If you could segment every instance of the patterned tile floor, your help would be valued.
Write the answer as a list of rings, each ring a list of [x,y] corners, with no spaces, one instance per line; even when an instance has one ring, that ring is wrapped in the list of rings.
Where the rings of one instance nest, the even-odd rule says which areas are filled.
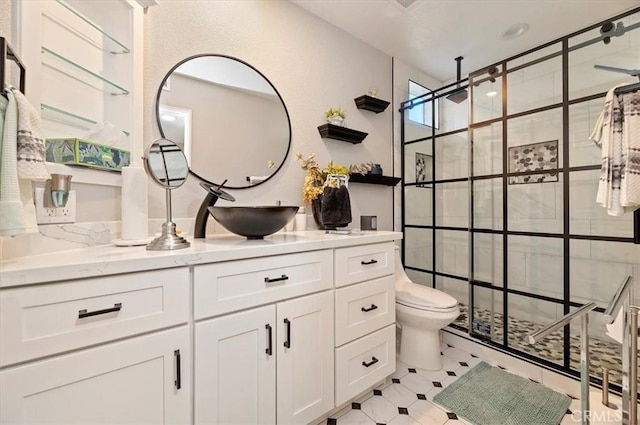
[[[444,366],[441,371],[431,372],[413,368],[397,361],[396,372],[391,376],[392,384],[380,390],[373,390],[371,396],[362,403],[353,403],[351,410],[336,418],[330,418],[326,420],[326,425],[439,425],[472,424],[432,401],[433,397],[480,362],[479,358],[460,349],[441,343]],[[561,424],[580,423],[570,421],[571,407]],[[573,398],[572,407],[576,410],[579,406]]]
[[[480,362],[480,358],[463,350],[441,342],[444,366],[442,370],[434,372],[417,369],[400,362],[396,363],[396,371],[391,377],[393,382],[385,388],[373,390],[367,399],[360,403],[352,403],[351,409],[337,417],[329,418],[321,424],[332,425],[438,425],[473,424],[433,402],[433,397]],[[580,400],[570,396],[573,400],[560,425],[580,424]],[[620,423],[620,421],[609,421],[615,417],[615,412],[609,411],[604,421],[591,421],[592,425]],[[593,388],[591,397],[592,409],[597,409],[596,400],[599,395]],[[518,372],[507,369],[512,374]]]
[[[563,331],[556,331],[534,345],[529,344],[528,339],[529,334],[543,327],[545,325],[509,317],[509,343],[511,347],[559,364],[563,364]],[[589,348],[590,354],[590,374],[601,378],[603,366],[610,370],[610,382],[621,385],[621,346],[613,341],[608,341],[590,336]],[[572,333],[570,338],[571,342],[570,356],[573,369],[579,370],[580,358],[580,346],[579,335]],[[503,341],[502,315],[495,312],[494,317],[495,334],[494,341]],[[491,324],[491,315],[489,310],[476,309],[474,317],[486,324]],[[461,304],[461,313],[455,323],[466,328],[468,310],[467,306]]]

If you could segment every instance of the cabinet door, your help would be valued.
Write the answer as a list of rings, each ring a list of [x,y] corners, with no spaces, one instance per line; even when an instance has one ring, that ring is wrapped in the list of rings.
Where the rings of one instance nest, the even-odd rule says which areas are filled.
[[[275,306],[271,305],[201,322],[195,325],[195,366],[194,370],[195,390],[195,424],[274,424],[276,417],[276,402],[275,317]]]
[[[114,343],[8,369],[0,372],[0,423],[13,424],[164,424],[184,424],[190,422],[190,369],[189,330],[183,327]]]
[[[277,407],[277,424],[294,424],[309,423],[334,407],[334,374],[333,337],[334,330],[333,309],[333,292],[330,291],[279,303],[277,307],[278,340],[277,347],[278,354],[277,383],[278,396]]]

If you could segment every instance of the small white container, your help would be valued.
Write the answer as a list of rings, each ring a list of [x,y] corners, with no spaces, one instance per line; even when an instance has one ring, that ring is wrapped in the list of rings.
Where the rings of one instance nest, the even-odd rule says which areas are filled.
[[[300,207],[297,214],[295,216],[295,230],[298,231],[305,231],[307,228],[307,217],[305,213],[304,207]]]

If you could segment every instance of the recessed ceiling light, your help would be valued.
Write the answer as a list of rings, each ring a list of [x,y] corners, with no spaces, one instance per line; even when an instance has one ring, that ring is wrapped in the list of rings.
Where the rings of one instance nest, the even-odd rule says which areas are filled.
[[[513,25],[508,28],[499,34],[502,39],[513,39],[518,37],[525,33],[529,29],[529,25],[526,23],[520,23]]]
[[[497,95],[497,91],[493,90],[488,92],[487,91],[486,96],[491,97],[495,96]]]

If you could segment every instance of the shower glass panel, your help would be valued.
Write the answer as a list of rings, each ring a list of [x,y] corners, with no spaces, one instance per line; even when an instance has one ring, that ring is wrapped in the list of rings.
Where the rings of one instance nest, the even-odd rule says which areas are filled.
[[[436,230],[436,250],[438,254],[436,257],[436,272],[466,278],[468,275],[468,265],[469,261],[468,256],[469,249],[468,244],[468,231],[456,231]]]
[[[480,127],[474,127],[472,131],[472,152],[473,156],[472,169],[472,176],[492,175],[502,173],[502,167],[503,163],[502,156],[502,141],[503,137],[502,124],[503,123],[500,122]]]
[[[603,108],[603,100],[601,98],[593,100],[569,105],[569,158],[571,167],[596,165],[599,170],[601,159],[601,150],[589,137]]]
[[[453,322],[456,326],[465,330],[468,329],[468,320],[467,307],[469,303],[469,286],[466,279],[457,279],[441,276],[436,276],[436,288],[456,298],[459,304],[461,312],[460,316]]]
[[[413,228],[407,227],[404,233],[404,266],[411,267],[419,269],[423,271],[433,271],[433,249],[434,245],[432,229]]]
[[[538,168],[545,169],[551,169],[558,168],[558,164],[562,164],[563,126],[562,111],[559,107],[551,110],[526,115],[516,118],[509,119],[507,124],[508,156],[509,172],[520,172],[533,171]]]
[[[562,58],[560,55],[560,44],[556,44],[551,48],[547,48],[556,55],[549,59],[510,71],[507,76],[508,114],[513,114],[555,104],[562,102]]]
[[[481,179],[473,181],[473,227],[477,229],[485,229],[502,230],[503,226],[503,197],[502,192],[503,178],[494,178],[492,179]]]
[[[437,160],[435,165],[436,179],[441,180],[461,178],[467,178],[469,174],[468,131],[461,132],[437,138],[435,146]]]
[[[432,136],[434,130],[429,126],[424,125],[408,120],[410,119],[405,119],[405,136],[406,140],[417,140],[426,138]]]
[[[417,226],[433,226],[433,215],[431,187],[423,186],[405,186],[405,221],[406,225]]]
[[[640,13],[636,13],[616,20],[615,23],[621,22],[625,28],[635,28],[620,36],[611,37],[607,45],[602,40],[591,44],[591,40],[597,39],[601,35],[599,27],[575,36],[569,39],[569,98],[574,99],[605,92],[618,84],[629,84],[638,82],[638,77],[619,72],[597,69],[594,65],[626,69],[638,69],[640,62],[640,31],[638,27],[640,20]]]
[[[524,236],[509,235],[508,240],[508,289],[529,294],[552,298],[561,303],[564,296],[564,263],[563,240],[559,238]],[[532,319],[537,317],[532,311]]]
[[[483,339],[488,339],[498,343],[502,343],[504,338],[504,312],[503,293],[492,289],[479,286],[473,286],[473,313],[471,316],[471,324],[472,334]],[[470,314],[467,303],[462,310],[467,314]]]
[[[509,178],[507,193],[508,230],[513,231],[562,234],[563,230],[563,174],[556,172],[551,173],[535,174]]]
[[[474,258],[473,269],[473,280],[485,283],[491,283],[495,286],[503,286],[503,266],[504,262],[503,239],[502,235],[497,235],[477,233],[473,235],[473,254]]]
[[[570,233],[575,235],[606,236],[624,237],[631,238],[633,234],[633,215],[612,216],[607,214],[607,210],[595,201],[601,170],[577,171],[570,173]]]
[[[472,117],[473,123],[478,123],[502,117],[502,77],[498,75],[493,77],[486,73],[475,78],[475,82],[471,85],[472,89],[471,105],[472,111]]]
[[[435,188],[436,192],[437,206],[435,210],[436,214],[436,226],[453,227],[463,228],[466,232],[469,218],[468,215],[469,211],[468,204],[469,197],[467,180],[462,182],[444,183],[437,184]]]
[[[431,182],[433,179],[433,164],[432,141],[430,140],[407,143],[404,148],[405,168],[405,174],[404,179],[406,183],[420,183]]]
[[[564,332],[562,328],[555,331],[537,343],[532,345],[528,341],[528,335],[564,316],[562,304],[520,295],[509,294],[508,309],[508,332],[507,345],[511,348],[523,352],[559,366],[564,365]]]
[[[446,96],[438,99],[439,107],[439,128],[436,129],[436,134],[441,134],[467,128],[468,124],[468,114],[469,102],[468,98],[460,103],[456,103],[447,99]]]
[[[542,48],[536,49],[529,53],[507,60],[506,64],[508,72],[514,71],[516,68],[520,68],[524,66],[531,66],[539,62],[550,59],[557,55],[561,55],[561,50],[562,48],[561,43],[554,43],[550,45]]]

